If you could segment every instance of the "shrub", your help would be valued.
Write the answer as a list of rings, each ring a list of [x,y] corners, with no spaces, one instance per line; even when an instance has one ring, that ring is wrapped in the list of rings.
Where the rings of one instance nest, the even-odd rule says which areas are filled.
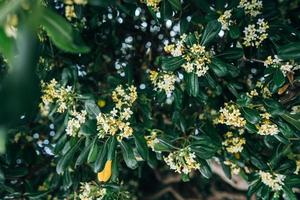
[[[184,0],[58,0],[54,1],[16,0],[0,0],[0,49],[1,53],[0,114],[1,157],[0,168],[0,193],[3,199],[133,199],[144,197],[145,181],[152,178],[154,172],[179,175],[184,182],[196,179],[201,182],[211,178],[213,171],[211,165],[221,166],[228,179],[238,175],[249,184],[247,197],[255,196],[259,199],[298,199],[292,190],[299,188],[300,153],[299,74],[300,64],[299,0],[288,1],[234,0],[230,1]],[[163,188],[161,182],[157,188]]]

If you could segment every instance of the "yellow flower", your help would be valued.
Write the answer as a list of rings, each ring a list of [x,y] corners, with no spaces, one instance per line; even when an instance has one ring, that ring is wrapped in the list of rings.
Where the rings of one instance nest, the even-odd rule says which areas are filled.
[[[261,14],[262,6],[263,8],[262,1],[258,0],[241,0],[238,6],[239,8],[243,8],[246,14],[248,14],[253,17],[257,16],[257,15]]]
[[[76,18],[76,16],[75,9],[73,5],[66,5],[65,8],[65,15],[68,20],[73,20],[71,19]]]
[[[236,105],[232,103],[225,103],[225,107],[220,109],[220,115],[217,122],[223,124],[225,124],[229,126],[232,126],[240,128],[244,127],[246,123],[246,121],[241,115],[240,111]]]
[[[243,149],[245,144],[246,144],[246,140],[243,137],[239,136],[234,136],[232,132],[227,132],[225,135],[225,141],[222,142],[222,144],[229,153],[237,153],[242,152]]]
[[[133,85],[125,89],[122,85],[118,85],[112,93],[112,99],[115,104],[115,106],[109,114],[99,113],[97,117],[97,128],[99,137],[102,138],[108,135],[113,135],[118,134],[117,137],[118,140],[122,140],[123,137],[127,138],[131,136],[134,130],[130,127],[130,123],[128,121],[131,117],[133,113],[131,109],[132,104],[134,103],[137,98],[137,94],[136,87]]]
[[[243,32],[244,32],[245,36],[243,39],[244,40],[243,43],[246,47],[253,46],[258,47],[268,36],[267,29],[268,31],[269,27],[268,23],[263,20],[265,19],[258,19],[257,23],[255,24],[251,24],[246,27],[245,28]]]
[[[222,26],[222,30],[229,30],[229,26],[234,22],[231,20],[230,19],[232,15],[231,12],[233,11],[229,10],[226,10],[218,19],[218,20],[221,24]]]
[[[168,153],[170,154],[166,157],[164,157],[164,160],[168,166],[176,172],[182,174],[180,173],[189,174],[192,170],[196,170],[200,168],[200,164],[195,160],[196,156],[194,152],[191,152],[190,148],[186,147],[188,148],[181,149],[174,152]]]
[[[164,91],[165,92],[167,96],[171,96],[173,91],[175,90],[175,83],[177,79],[176,75],[173,74],[168,72],[160,72],[160,73],[153,70],[151,71],[150,72],[150,79],[152,83],[155,87],[155,90],[162,91]]]
[[[158,7],[160,2],[162,1],[160,0],[145,0],[145,2],[147,5],[148,6],[152,8],[153,10],[158,11],[159,7]]]

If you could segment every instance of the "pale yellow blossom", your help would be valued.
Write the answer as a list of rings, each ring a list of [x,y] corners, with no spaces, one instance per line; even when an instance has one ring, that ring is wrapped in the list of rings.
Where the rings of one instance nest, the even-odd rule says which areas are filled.
[[[272,173],[261,171],[259,171],[259,176],[260,174],[261,180],[262,182],[269,187],[274,191],[278,191],[282,190],[282,186],[284,185],[285,176],[280,174]]]

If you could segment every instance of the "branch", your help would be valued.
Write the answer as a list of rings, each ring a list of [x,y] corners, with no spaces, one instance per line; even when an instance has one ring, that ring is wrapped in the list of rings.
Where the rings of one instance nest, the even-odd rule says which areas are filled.
[[[222,168],[219,163],[215,162],[212,162],[211,168],[212,168],[213,173],[217,174],[219,177],[234,188],[238,190],[247,191],[248,189],[249,184],[243,179],[239,176],[235,175],[232,175],[232,179],[229,179],[225,174]]]

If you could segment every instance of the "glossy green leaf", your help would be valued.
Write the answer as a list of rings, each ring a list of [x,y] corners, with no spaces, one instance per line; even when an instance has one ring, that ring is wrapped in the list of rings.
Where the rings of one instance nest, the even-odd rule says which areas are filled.
[[[215,58],[213,60],[212,58],[212,63],[210,65],[210,69],[214,70],[212,71],[217,75],[215,76],[221,77],[225,76],[227,73],[227,69],[226,62],[225,64],[222,60]]]
[[[277,55],[279,56],[279,58],[287,60],[290,59],[299,59],[300,57],[300,42],[292,42],[294,43],[290,43],[280,47],[279,46],[278,53]]]
[[[187,74],[187,88],[189,95],[196,97],[198,96],[199,92],[199,80],[198,76],[194,73],[191,73]]]
[[[276,88],[280,88],[285,82],[285,78],[281,70],[280,69],[276,69],[273,76],[273,81],[276,87]]]
[[[139,153],[144,160],[147,160],[148,156],[148,147],[145,139],[143,135],[144,134],[138,133],[134,133],[133,136],[134,136],[135,144]]]
[[[65,170],[70,164],[72,160],[74,155],[79,148],[79,147],[81,143],[82,139],[79,139],[76,144],[72,146],[70,150],[63,156],[62,157],[57,164],[56,168],[56,172],[59,174],[62,174]]]
[[[259,112],[257,110],[245,107],[242,108],[243,114],[243,115],[247,121],[253,124],[255,124],[259,122],[261,118]]]
[[[108,138],[102,147],[101,145],[101,148],[97,155],[94,165],[94,168],[93,169],[95,173],[99,172],[100,171],[103,169],[105,164],[107,160],[108,148],[109,148],[108,144],[110,141],[110,137],[109,140]]]
[[[53,42],[57,47],[67,52],[74,53],[85,53],[89,52],[89,48],[84,44],[83,43],[75,32],[72,28],[72,27],[64,18],[52,11],[48,9],[44,9],[42,17],[41,24],[42,25]]]
[[[181,4],[180,0],[168,0],[171,5],[175,10],[180,11],[181,9]]]
[[[162,64],[161,66],[163,70],[168,71],[174,71],[182,66],[185,62],[184,58],[180,57],[165,57],[163,58],[162,59]]]
[[[122,150],[123,158],[126,164],[129,168],[134,169],[138,167],[138,164],[133,152],[132,148],[125,142],[123,141],[121,141],[120,144]]]
[[[210,21],[207,25],[202,35],[201,42],[201,44],[205,46],[209,43],[214,39],[216,38],[221,29],[221,24],[216,20],[212,21]]]
[[[295,115],[287,113],[285,113],[280,116],[286,121],[292,125],[299,131],[300,131],[300,119],[299,115]]]

